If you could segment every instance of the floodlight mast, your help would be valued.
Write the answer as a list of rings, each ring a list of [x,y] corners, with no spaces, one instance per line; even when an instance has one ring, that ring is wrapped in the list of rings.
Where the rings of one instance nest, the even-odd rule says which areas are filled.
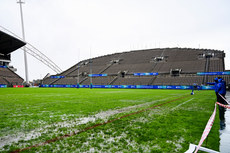
[[[23,40],[25,43],[25,37],[24,24],[23,17],[22,4],[26,3],[21,1],[21,0],[18,0],[17,4],[18,2],[20,6],[21,21],[22,29],[22,34]],[[24,45],[23,49],[24,51],[24,56],[25,70],[26,84],[29,84],[28,73],[28,69],[27,58],[26,49]]]

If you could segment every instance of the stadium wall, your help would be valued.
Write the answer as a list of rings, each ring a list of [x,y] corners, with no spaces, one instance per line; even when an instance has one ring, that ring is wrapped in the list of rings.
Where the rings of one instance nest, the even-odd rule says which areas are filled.
[[[123,89],[169,89],[186,90],[191,90],[195,87],[193,86],[176,86],[172,85],[166,86],[150,85],[91,85],[72,85],[42,85],[39,87],[48,88],[46,87],[51,88],[105,88],[110,89],[108,88]],[[197,89],[200,90],[214,90],[214,86],[197,86]]]

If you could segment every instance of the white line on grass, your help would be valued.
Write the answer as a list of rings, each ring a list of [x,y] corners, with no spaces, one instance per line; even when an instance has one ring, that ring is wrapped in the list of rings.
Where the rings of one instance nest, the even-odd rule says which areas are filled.
[[[171,110],[175,110],[176,109],[182,105],[188,102],[189,102],[195,98],[191,98],[193,99],[190,99],[182,103],[171,109]]]

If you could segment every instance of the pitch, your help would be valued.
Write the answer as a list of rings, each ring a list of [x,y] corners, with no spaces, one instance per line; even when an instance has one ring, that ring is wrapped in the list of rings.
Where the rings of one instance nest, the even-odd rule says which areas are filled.
[[[7,152],[19,151],[26,152],[183,152],[188,149],[189,143],[198,144],[203,131],[208,120],[214,108],[215,96],[213,91],[196,91],[193,96],[189,90],[154,90],[132,89],[107,89],[45,88],[23,88],[19,89],[13,88],[0,89],[0,103],[1,107],[0,116],[1,120],[0,125],[0,152]],[[212,129],[212,130],[203,146],[215,150],[219,150],[219,122],[217,116]]]

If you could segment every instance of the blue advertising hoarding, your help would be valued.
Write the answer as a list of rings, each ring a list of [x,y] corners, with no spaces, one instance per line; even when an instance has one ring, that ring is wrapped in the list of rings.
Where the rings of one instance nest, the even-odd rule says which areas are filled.
[[[200,89],[203,90],[215,90],[215,87],[213,86],[200,86]]]
[[[65,78],[65,76],[50,76],[50,78]]]
[[[171,85],[162,86],[160,85],[92,85],[92,88],[109,88],[126,89],[171,89],[186,90],[192,90],[193,88],[193,86],[187,86]],[[39,87],[47,87],[64,88],[77,88],[77,85],[42,85]],[[201,90],[214,90],[214,86],[198,86],[198,89]],[[79,88],[90,88],[90,85],[79,85]]]
[[[230,71],[226,71],[228,72],[198,72],[197,75],[230,75]]]
[[[7,86],[8,85],[2,84],[0,84],[0,88],[6,88]]]
[[[154,73],[135,73],[132,75],[137,76],[145,76],[154,75],[155,76],[159,74],[156,72],[152,72]]]
[[[92,77],[100,77],[109,76],[106,74],[90,74],[87,76]]]
[[[0,66],[0,68],[7,68],[7,66]]]

